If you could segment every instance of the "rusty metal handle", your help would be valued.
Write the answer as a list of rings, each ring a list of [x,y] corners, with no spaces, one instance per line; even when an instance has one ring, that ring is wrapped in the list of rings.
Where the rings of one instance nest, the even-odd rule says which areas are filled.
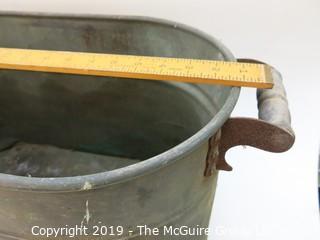
[[[246,145],[255,147],[264,150],[272,152],[284,152],[291,148],[295,140],[295,136],[291,126],[291,119],[285,90],[282,82],[282,78],[279,72],[275,69],[271,67],[274,83],[274,87],[271,89],[257,90],[257,95],[259,114],[259,119],[247,118],[230,118],[224,125],[221,130],[221,136],[219,146],[219,154],[215,162],[216,169],[221,170],[231,171],[232,167],[225,161],[225,155],[229,148],[239,145]],[[240,59],[238,61],[247,62],[262,63],[258,61],[250,59]]]

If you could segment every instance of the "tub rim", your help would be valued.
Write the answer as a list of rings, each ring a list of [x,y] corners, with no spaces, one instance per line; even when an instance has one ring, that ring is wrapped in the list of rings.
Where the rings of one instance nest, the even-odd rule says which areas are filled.
[[[87,175],[64,177],[50,178],[28,177],[0,173],[0,188],[12,191],[28,191],[51,192],[63,192],[84,191],[104,187],[108,185],[120,183],[135,178],[143,176],[166,166],[182,158],[195,149],[206,143],[206,142],[224,123],[229,117],[237,102],[240,92],[240,87],[231,87],[229,95],[221,108],[218,112],[208,123],[192,136],[174,147],[168,150],[150,158],[135,164],[109,171]],[[99,19],[113,20],[136,21],[159,24],[169,27],[173,27],[197,36],[207,41],[221,51],[224,58],[229,61],[237,61],[232,53],[220,42],[213,37],[197,29],[187,25],[168,20],[144,16],[138,16],[91,14],[63,14],[34,12],[0,11],[0,16],[27,17],[36,17],[78,19],[86,19],[90,20]]]

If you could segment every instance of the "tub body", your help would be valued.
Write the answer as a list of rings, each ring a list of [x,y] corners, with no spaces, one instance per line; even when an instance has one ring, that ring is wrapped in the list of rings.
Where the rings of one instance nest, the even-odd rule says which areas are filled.
[[[78,230],[75,235],[77,239],[162,239],[208,239],[203,228],[208,227],[218,174],[213,161],[217,157],[221,126],[227,121],[239,95],[239,88],[180,83],[46,73],[6,70],[0,70],[0,239],[68,239],[74,228],[85,228],[88,235]],[[64,16],[0,13],[0,46],[5,47],[156,56],[234,61],[233,55],[219,43],[203,33],[179,24],[147,18],[90,16]],[[57,237],[51,236],[45,238],[39,234],[52,234],[52,229],[59,230]],[[156,230],[152,233],[141,231],[145,225]],[[170,232],[171,227],[177,230]]]
[[[40,239],[40,228],[52,228],[86,226],[89,236],[77,233],[77,239],[207,239],[203,232],[198,236],[183,236],[185,228],[178,234],[163,231],[163,227],[184,227],[199,229],[208,227],[217,179],[217,171],[210,177],[204,177],[208,147],[208,139],[214,132],[195,141],[191,139],[194,147],[186,151],[176,146],[182,142],[187,141],[210,121],[225,103],[230,94],[230,87],[196,85],[181,83],[138,81],[134,80],[6,70],[1,70],[0,75],[1,95],[0,99],[2,151],[0,203],[0,235],[2,239]],[[142,18],[63,16],[1,14],[0,19],[1,30],[0,47],[6,47],[93,52],[207,59],[232,60],[232,56],[213,40],[191,29],[171,23]],[[36,157],[27,154],[21,142],[31,144],[28,148],[50,146],[88,154],[82,158],[88,163],[84,173],[77,170],[77,159],[65,156],[59,152],[54,156],[62,159],[46,158],[41,154]],[[114,170],[101,165],[91,166],[95,161],[94,155],[127,159],[129,166]],[[145,236],[139,228],[145,225],[151,228],[159,228],[159,233]],[[116,235],[112,236],[111,227],[120,227]],[[168,158],[168,151],[173,149],[176,153]],[[137,168],[141,169],[139,174],[133,174]],[[68,239],[59,233],[60,239]]]

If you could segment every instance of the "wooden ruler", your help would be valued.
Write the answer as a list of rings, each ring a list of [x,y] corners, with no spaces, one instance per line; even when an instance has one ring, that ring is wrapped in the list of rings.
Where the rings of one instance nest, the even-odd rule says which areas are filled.
[[[125,55],[105,54],[59,51],[38,50],[5,48],[0,48],[0,69],[35,71],[74,74],[117,77],[126,78],[173,81],[208,84],[219,84],[231,86],[241,86],[259,88],[272,88],[273,84],[270,69],[267,65],[262,64],[244,63],[191,59],[171,58]]]

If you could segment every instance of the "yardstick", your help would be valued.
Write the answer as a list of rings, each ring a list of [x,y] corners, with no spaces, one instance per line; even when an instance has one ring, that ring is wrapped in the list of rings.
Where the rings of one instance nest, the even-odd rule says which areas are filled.
[[[4,69],[34,71],[101,76],[154,80],[161,80],[208,84],[219,84],[231,86],[241,86],[259,88],[273,88],[273,83],[270,69],[266,64],[245,63],[205,60],[140,56],[77,52],[39,50],[8,48],[0,48],[0,69]]]

